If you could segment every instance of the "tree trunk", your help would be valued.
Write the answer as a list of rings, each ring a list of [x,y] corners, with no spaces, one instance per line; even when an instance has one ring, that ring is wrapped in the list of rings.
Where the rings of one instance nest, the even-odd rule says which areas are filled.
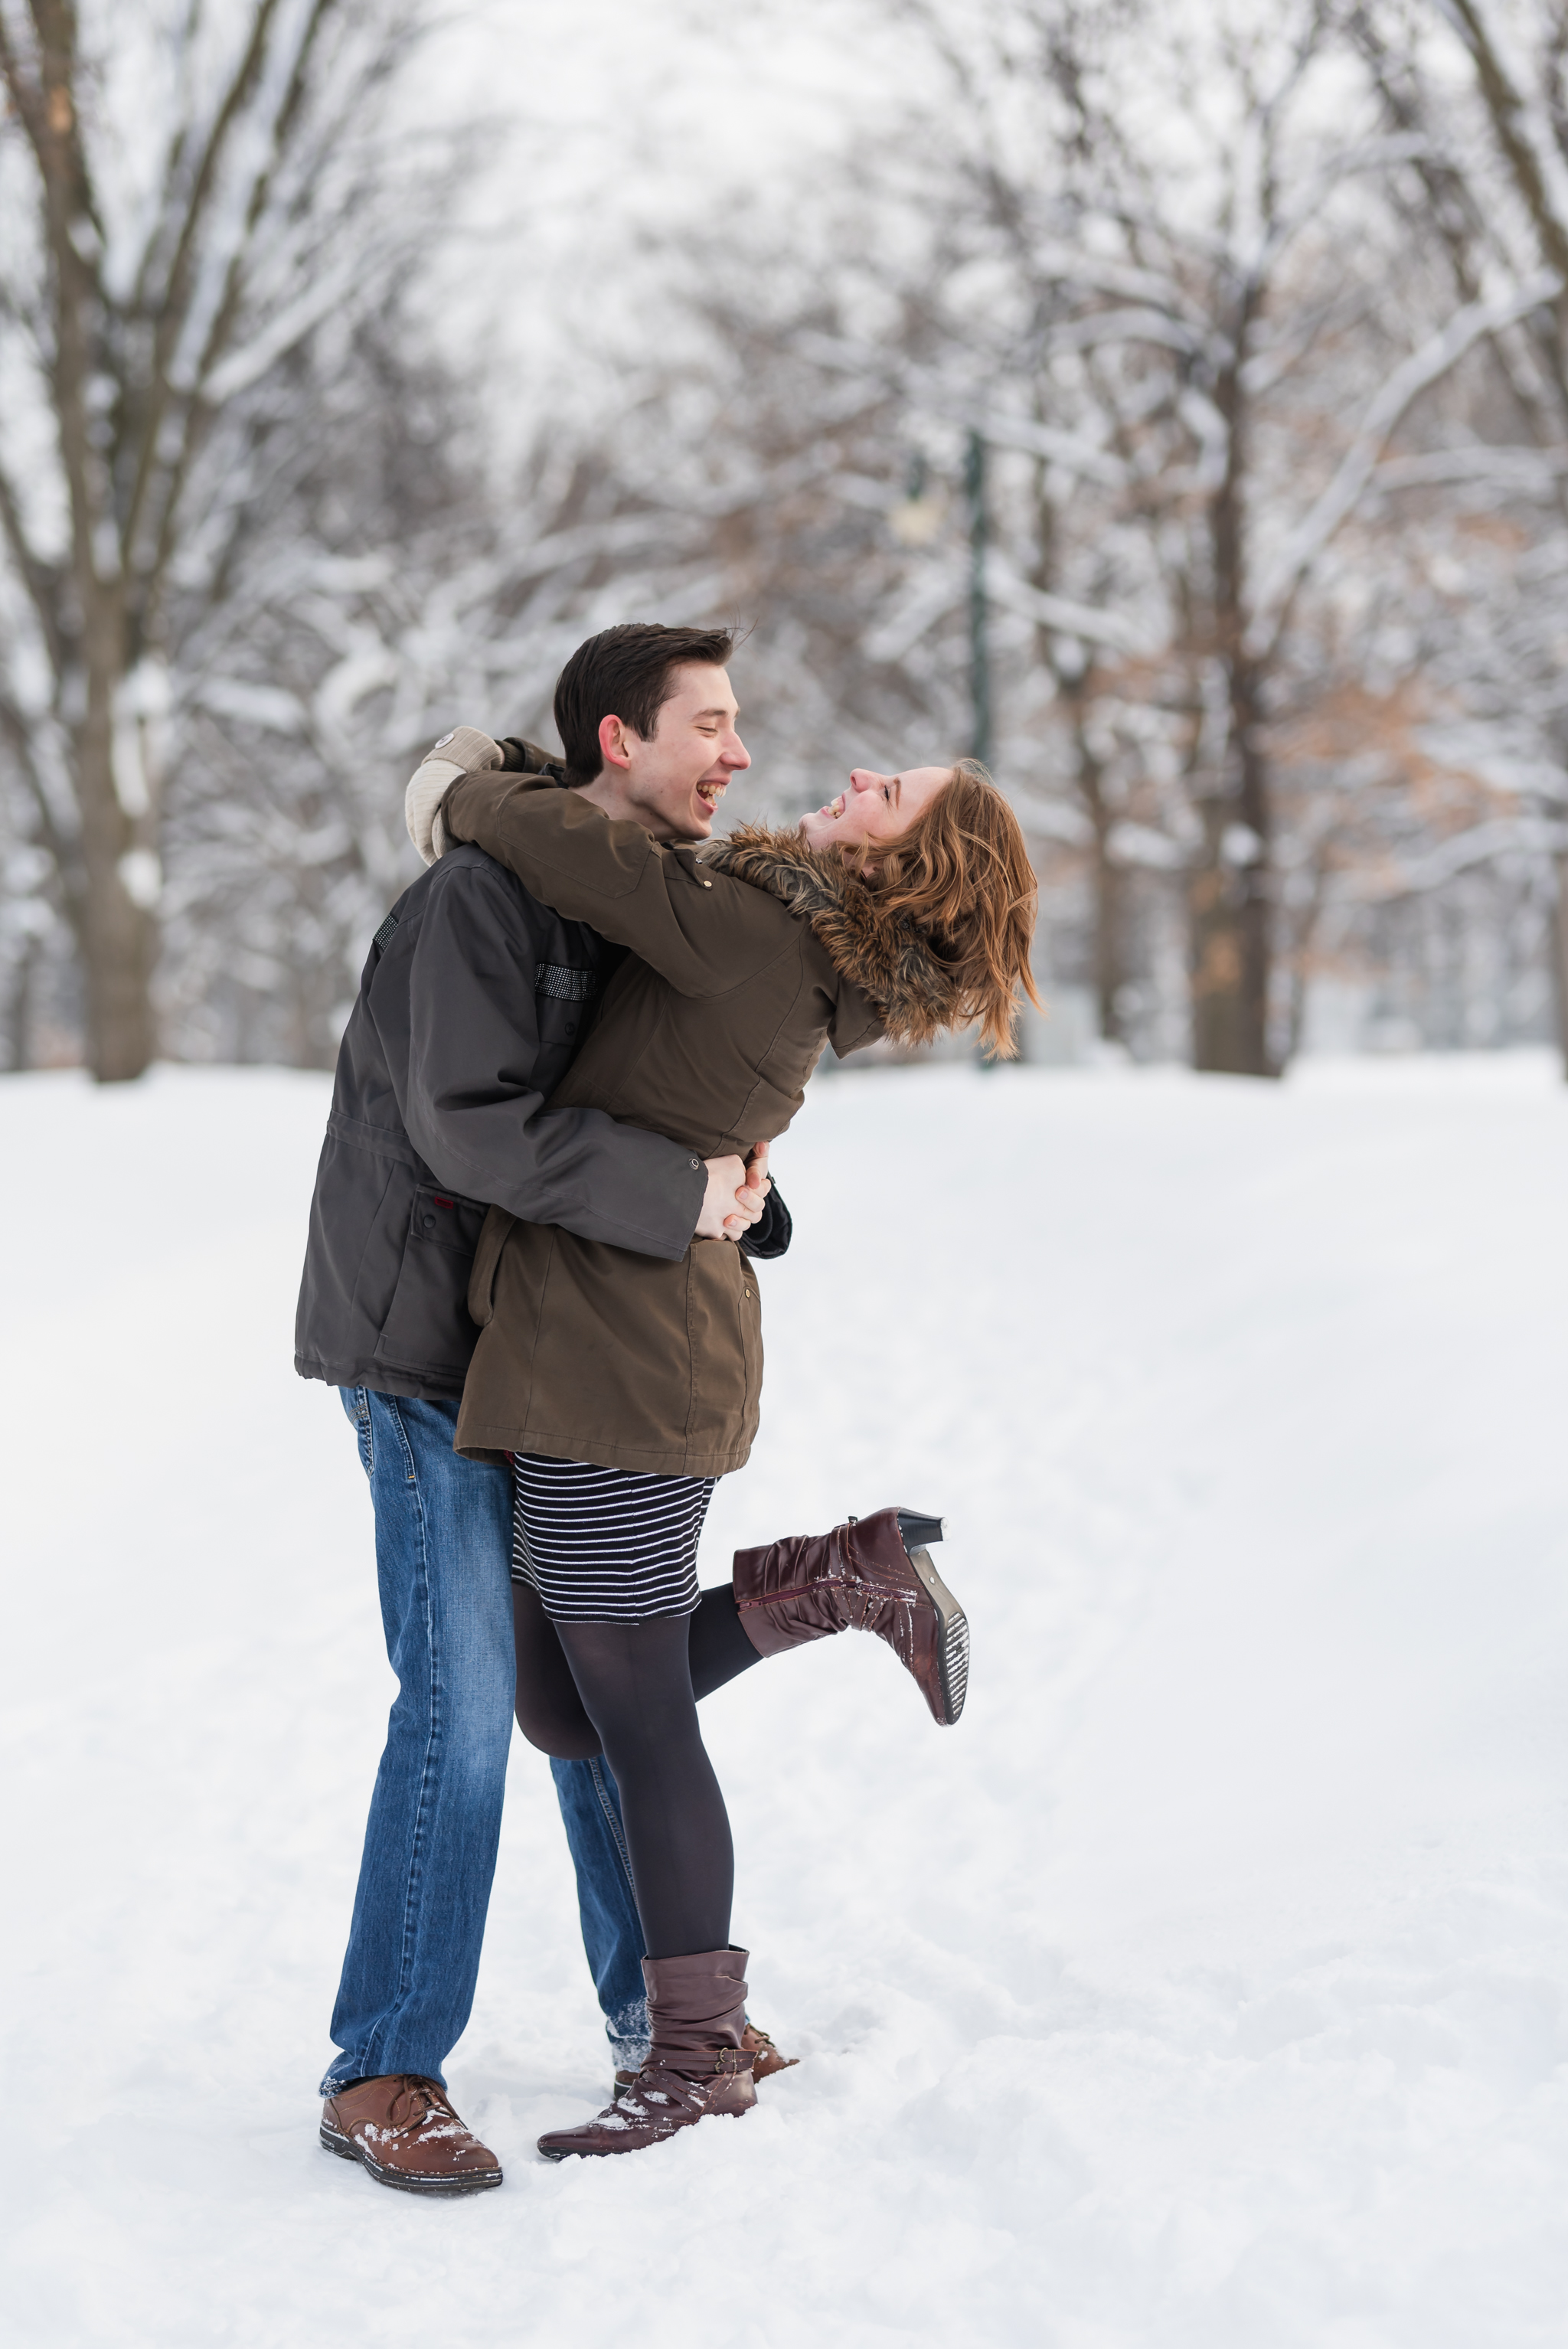
[[[138,843],[136,820],[122,804],[115,776],[112,713],[115,681],[99,667],[89,684],[88,712],[74,739],[81,867],[75,926],[85,985],[88,1064],[98,1081],[121,1081],[139,1077],[156,1055],[158,1036],[150,990],[159,944],[157,923],[148,903],[138,903],[139,855],[150,879],[157,873],[150,851]]]
[[[1123,1009],[1125,977],[1121,950],[1126,930],[1125,905],[1128,874],[1108,852],[1106,833],[1097,826],[1095,835],[1096,931],[1094,973],[1099,1031],[1103,1041],[1125,1043],[1126,1020]]]
[[[6,84],[13,101],[28,123],[41,183],[42,222],[51,276],[54,326],[50,389],[70,517],[69,595],[58,595],[42,619],[56,666],[57,708],[68,708],[79,691],[82,713],[71,725],[79,865],[66,892],[85,979],[88,1063],[99,1081],[130,1080],[143,1073],[156,1050],[150,988],[158,939],[151,912],[158,896],[155,813],[144,774],[116,776],[115,720],[133,652],[126,569],[133,559],[123,502],[117,502],[112,432],[98,411],[105,383],[124,398],[111,301],[99,276],[98,212],[80,120],[77,12],[66,0],[34,0],[39,65],[35,86],[7,54]]]
[[[1201,801],[1204,852],[1189,885],[1194,1067],[1201,1071],[1261,1076],[1277,1074],[1269,1052],[1268,1019],[1272,956],[1267,766],[1240,713],[1233,707],[1233,759],[1238,774],[1232,789]]]
[[[1078,786],[1092,829],[1092,880],[1094,898],[1093,973],[1099,1032],[1104,1041],[1125,1041],[1121,1000],[1126,977],[1123,956],[1126,929],[1125,907],[1128,874],[1112,857],[1109,843],[1116,818],[1104,794],[1101,766],[1088,740],[1081,695],[1073,699]]]
[[[1568,1080],[1568,854],[1558,854],[1554,859],[1556,887],[1550,932],[1559,1046],[1563,1059],[1563,1077]]]
[[[14,968],[5,1008],[5,1025],[7,1071],[14,1073],[23,1072],[31,1066],[32,1003],[34,980],[40,952],[39,943],[36,936],[26,936]]]
[[[1252,285],[1239,305],[1231,360],[1215,385],[1215,404],[1228,426],[1227,464],[1210,512],[1213,574],[1213,649],[1223,669],[1226,690],[1226,743],[1222,769],[1199,804],[1204,833],[1202,858],[1189,885],[1193,1065],[1201,1071],[1261,1076],[1275,1074],[1269,1053],[1268,1021],[1272,949],[1269,777],[1259,735],[1261,680],[1244,646],[1246,609],[1243,492],[1248,460],[1246,400],[1242,371],[1259,292]]]
[[[1088,720],[1092,694],[1093,662],[1084,647],[1061,648],[1047,627],[1036,627],[1037,658],[1053,678],[1057,695],[1068,709],[1075,764],[1075,782],[1091,827],[1091,881],[1094,912],[1093,971],[1099,1035],[1104,1041],[1123,1042],[1125,1023],[1120,1007],[1125,977],[1127,873],[1112,858],[1109,843],[1116,819],[1104,791],[1103,768],[1089,738]],[[1052,591],[1058,523],[1048,484],[1048,468],[1042,459],[1035,468],[1036,560],[1031,575],[1035,585],[1046,594]]]

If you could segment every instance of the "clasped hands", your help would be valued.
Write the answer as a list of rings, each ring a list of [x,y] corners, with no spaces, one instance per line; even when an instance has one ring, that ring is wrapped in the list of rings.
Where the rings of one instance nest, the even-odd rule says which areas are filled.
[[[767,1171],[769,1144],[765,1142],[754,1145],[745,1163],[736,1154],[704,1161],[708,1182],[703,1204],[693,1237],[738,1242],[747,1231],[760,1219],[771,1186]]]

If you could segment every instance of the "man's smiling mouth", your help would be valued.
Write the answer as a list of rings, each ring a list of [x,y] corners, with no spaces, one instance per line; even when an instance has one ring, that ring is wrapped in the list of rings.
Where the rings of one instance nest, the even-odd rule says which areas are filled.
[[[727,788],[727,781],[705,781],[696,785],[697,795],[709,809],[715,808]]]

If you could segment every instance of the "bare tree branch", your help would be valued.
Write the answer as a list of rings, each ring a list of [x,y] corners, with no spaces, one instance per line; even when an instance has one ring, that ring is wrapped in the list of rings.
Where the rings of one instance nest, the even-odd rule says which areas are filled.
[[[219,181],[220,168],[229,140],[259,81],[279,0],[256,0],[249,38],[216,111],[183,206],[170,266],[160,294],[150,380],[137,408],[134,428],[139,447],[136,471],[122,528],[122,542],[129,555],[134,548],[171,389],[170,367],[188,323],[193,284],[192,258]]]
[[[1260,588],[1248,646],[1254,657],[1265,658],[1278,644],[1295,596],[1310,567],[1359,503],[1391,439],[1418,398],[1448,374],[1470,349],[1558,296],[1563,283],[1554,273],[1542,272],[1510,294],[1467,306],[1396,368],[1368,404],[1354,440],[1331,481],[1287,540]]]

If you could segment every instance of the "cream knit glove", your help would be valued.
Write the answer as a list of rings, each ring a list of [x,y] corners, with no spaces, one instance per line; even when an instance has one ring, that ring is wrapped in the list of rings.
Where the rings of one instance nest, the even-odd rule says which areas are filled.
[[[413,775],[405,792],[405,815],[409,836],[426,865],[431,864],[453,844],[439,816],[440,806],[454,781],[463,774],[504,766],[505,754],[498,743],[477,730],[463,725],[444,736]]]

